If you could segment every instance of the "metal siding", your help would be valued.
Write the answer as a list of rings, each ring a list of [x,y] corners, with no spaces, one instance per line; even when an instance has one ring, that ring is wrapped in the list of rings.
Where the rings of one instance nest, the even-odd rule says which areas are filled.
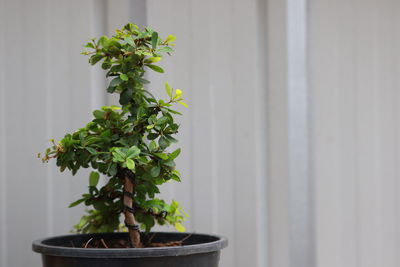
[[[317,258],[318,266],[368,267],[377,266],[394,267],[400,264],[397,251],[400,238],[398,229],[399,217],[398,193],[399,187],[399,132],[398,87],[399,59],[398,46],[399,34],[396,28],[399,24],[398,14],[400,7],[397,1],[358,0],[346,1],[319,1],[310,1],[310,22],[311,50],[314,141],[313,159],[315,159],[316,225]]]
[[[82,209],[69,210],[66,206],[80,195],[82,190],[87,184],[87,177],[82,173],[76,177],[66,174],[60,174],[53,164],[48,165],[42,164],[35,156],[49,144],[48,139],[52,137],[59,139],[65,133],[83,125],[90,119],[90,112],[94,105],[98,106],[104,103],[101,82],[93,83],[92,77],[97,74],[87,65],[87,59],[80,54],[83,43],[95,33],[92,27],[96,21],[95,14],[87,14],[87,10],[96,10],[97,1],[87,1],[80,3],[65,1],[3,1],[1,3],[2,20],[1,25],[1,97],[1,180],[1,194],[2,202],[0,219],[1,251],[0,266],[5,267],[39,265],[40,257],[31,251],[31,240],[50,235],[66,233],[78,219]]]

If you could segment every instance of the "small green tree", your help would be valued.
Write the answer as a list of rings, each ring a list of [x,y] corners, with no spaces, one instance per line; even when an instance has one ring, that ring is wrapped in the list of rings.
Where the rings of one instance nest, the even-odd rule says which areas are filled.
[[[58,142],[52,141],[53,145],[47,149],[42,159],[45,162],[54,157],[61,171],[68,169],[75,175],[80,168],[91,168],[95,170],[90,173],[88,192],[69,206],[72,207],[82,203],[90,208],[75,227],[77,231],[82,233],[111,232],[118,230],[120,225],[120,214],[124,213],[124,221],[129,233],[132,247],[141,247],[139,226],[148,233],[156,223],[162,225],[167,224],[174,225],[178,231],[185,231],[182,222],[186,216],[175,200],[168,204],[163,200],[155,197],[159,192],[159,186],[170,180],[180,181],[180,173],[176,170],[174,161],[180,153],[180,148],[168,153],[167,148],[178,141],[173,137],[178,131],[179,126],[174,120],[174,115],[181,114],[172,108],[173,104],[178,103],[187,106],[182,100],[182,90],[174,89],[166,83],[165,88],[168,100],[158,100],[143,86],[150,82],[143,77],[147,68],[161,73],[165,70],[154,64],[162,59],[164,53],[170,54],[175,37],[170,35],[164,40],[159,37],[157,32],[149,28],[141,30],[137,25],[129,23],[110,38],[103,36],[86,44],[83,54],[90,56],[89,61],[92,65],[101,62],[101,67],[107,71],[107,77],[112,77],[106,92],[119,94],[119,102],[121,106],[106,106],[93,112],[94,119],[84,127],[71,134],[67,134]],[[101,173],[109,178],[103,186],[98,185]]]

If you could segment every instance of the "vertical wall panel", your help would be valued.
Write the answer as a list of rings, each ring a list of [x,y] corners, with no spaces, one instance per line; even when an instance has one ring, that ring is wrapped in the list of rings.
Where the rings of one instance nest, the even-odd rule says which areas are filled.
[[[318,266],[342,266],[357,267],[380,266],[391,267],[400,265],[397,251],[399,243],[398,177],[399,171],[398,144],[399,140],[398,123],[398,81],[399,65],[397,48],[399,37],[397,29],[399,6],[397,1],[355,0],[351,1],[310,1],[311,71],[313,107],[314,142],[316,210],[316,226],[317,258]]]
[[[5,6],[6,6],[4,1],[0,1],[0,70],[0,266],[7,266],[7,252],[6,248],[7,242],[6,238],[7,230],[6,217],[7,199],[6,160],[6,150],[4,149],[6,145],[6,117],[5,84],[5,75],[6,63],[4,59],[6,30],[5,19],[6,21],[5,12]]]
[[[1,239],[0,248],[0,267],[27,266],[40,266],[40,257],[31,251],[31,240],[50,235],[65,233],[71,230],[71,226],[76,223],[83,208],[71,210],[67,209],[68,203],[80,196],[87,183],[87,177],[83,172],[72,178],[70,174],[60,174],[53,164],[42,164],[36,155],[49,145],[48,139],[53,137],[57,139],[61,138],[65,132],[74,130],[84,125],[91,116],[90,112],[94,105],[99,106],[104,103],[104,87],[101,82],[93,82],[92,76],[96,76],[99,70],[93,71],[87,63],[87,59],[80,54],[83,44],[91,37],[98,34],[98,28],[93,24],[105,19],[104,16],[99,18],[95,12],[99,10],[97,1],[86,1],[80,4],[69,1],[13,1],[1,0],[1,48],[0,52],[1,64],[0,84],[1,118],[0,128],[1,162],[0,189],[1,195],[0,232]]]
[[[394,212],[395,214],[394,223],[396,226],[400,225],[400,194],[396,191],[400,189],[400,179],[397,178],[400,177],[400,167],[398,166],[400,161],[400,139],[396,137],[400,136],[400,116],[397,115],[400,114],[400,105],[397,103],[400,103],[400,90],[394,90],[393,95],[392,101],[393,105],[393,123],[394,125],[393,130],[393,134],[396,138],[391,145],[393,152],[394,163],[396,167],[393,172],[394,175],[393,190],[395,190],[394,203]],[[395,53],[391,58],[393,66],[392,67],[392,71],[396,74],[400,73],[400,53]],[[392,231],[392,235],[395,237],[394,244],[394,249],[400,247],[400,227],[395,227]],[[400,75],[394,75],[393,80],[393,88],[400,88]],[[400,16],[395,16],[393,20],[393,25],[394,29],[398,29],[400,26]],[[400,35],[393,35],[393,47],[399,47],[400,43]],[[400,10],[400,1],[392,1],[393,5],[394,13],[396,10]],[[400,256],[397,252],[394,257],[394,262],[399,263],[400,261]]]
[[[29,258],[20,256],[16,251],[30,251],[30,244],[26,240],[33,239],[46,223],[46,210],[32,203],[42,203],[46,201],[46,195],[42,193],[42,189],[46,186],[44,169],[36,169],[35,165],[38,148],[37,143],[29,142],[32,138],[37,139],[44,133],[45,125],[43,120],[38,119],[45,111],[42,106],[36,106],[41,94],[45,93],[43,88],[44,78],[42,72],[45,63],[41,60],[40,43],[33,37],[38,35],[38,30],[32,27],[31,20],[36,20],[38,26],[43,27],[45,20],[38,14],[28,12],[32,7],[31,3],[19,1],[7,1],[6,6],[6,44],[3,57],[6,65],[5,74],[6,79],[4,86],[5,93],[7,122],[5,131],[6,135],[6,143],[4,148],[7,154],[5,162],[7,169],[5,176],[7,180],[7,195],[6,220],[7,230],[6,237],[7,257],[6,261],[8,265],[21,266],[29,265]],[[27,186],[26,181],[35,179],[35,182]],[[43,2],[37,2],[38,6],[43,7]],[[30,222],[33,217],[38,218],[35,222]],[[32,41],[28,47],[27,39]],[[29,51],[36,51],[35,54]],[[31,69],[32,65],[36,67]]]
[[[288,122],[287,124],[288,112],[287,69],[287,6],[286,1],[273,0],[267,1],[266,12],[266,23],[267,27],[266,31],[267,41],[266,49],[267,53],[266,83],[267,87],[267,99],[268,135],[266,136],[268,143],[268,170],[267,174],[268,184],[268,213],[269,223],[268,227],[269,233],[268,244],[269,248],[268,259],[268,266],[277,267],[286,267],[290,266],[289,247],[289,219],[288,204],[289,180],[288,182],[289,171],[287,167],[288,157]]]
[[[356,141],[355,134],[350,130],[358,123],[355,119],[356,110],[355,101],[353,59],[355,39],[353,25],[353,10],[351,2],[342,1],[336,4],[330,1],[320,1],[311,5],[310,33],[311,77],[311,97],[313,101],[313,131],[312,135],[313,145],[316,151],[327,151],[323,156],[317,153],[313,155],[314,162],[315,194],[315,205],[317,245],[317,266],[356,266],[359,256],[355,253],[356,245],[357,204],[354,198],[357,191],[357,182],[354,178],[356,174]],[[312,30],[319,26],[325,30],[318,35]],[[320,240],[327,240],[323,245],[318,242]],[[320,65],[314,65],[317,60]],[[329,230],[325,227],[329,226]]]
[[[265,34],[260,29],[259,21],[257,17],[260,2],[254,1],[233,1],[233,15],[235,19],[233,23],[236,34],[244,34],[245,50],[242,42],[233,41],[233,56],[235,60],[233,72],[233,90],[234,98],[233,102],[234,120],[233,134],[234,142],[233,152],[234,156],[235,198],[235,220],[236,242],[235,246],[236,260],[236,266],[257,265],[267,248],[259,247],[254,247],[254,243],[259,244],[259,239],[265,239],[260,229],[266,227],[264,219],[265,211],[256,208],[261,206],[254,205],[260,199],[258,194],[265,194],[266,188],[259,188],[262,179],[266,179],[266,173],[260,171],[266,163],[253,158],[257,153],[259,147],[264,147],[266,134],[259,135],[266,122],[263,117],[256,115],[266,103],[266,99],[260,98],[265,88],[261,86],[260,80],[265,75],[247,66],[258,66],[259,56],[265,55],[259,51],[260,35]],[[250,229],[253,231],[247,231],[243,229]],[[248,261],[254,258],[252,262]]]

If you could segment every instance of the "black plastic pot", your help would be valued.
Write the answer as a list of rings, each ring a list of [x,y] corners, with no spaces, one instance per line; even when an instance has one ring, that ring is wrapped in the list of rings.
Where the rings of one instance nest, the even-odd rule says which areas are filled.
[[[42,254],[43,267],[120,267],[124,266],[137,267],[217,267],[220,256],[220,250],[224,248],[228,245],[227,239],[219,236],[200,234],[193,234],[183,242],[183,246],[171,247],[143,248],[125,248],[121,249],[117,248],[81,248],[81,246],[91,238],[99,240],[103,239],[106,243],[112,240],[128,238],[127,233],[106,233],[102,234],[91,234],[69,235],[53,237],[34,241],[32,247],[33,251],[37,252]],[[151,242],[165,242],[182,240],[189,235],[186,233],[177,233],[157,232]]]

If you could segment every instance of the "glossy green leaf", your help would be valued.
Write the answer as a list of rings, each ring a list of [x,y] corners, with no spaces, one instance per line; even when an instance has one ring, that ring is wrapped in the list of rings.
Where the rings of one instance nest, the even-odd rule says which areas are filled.
[[[124,41],[130,45],[132,46],[136,46],[132,37],[130,36],[126,37],[125,37]]]
[[[156,32],[154,32],[153,31],[151,40],[152,44],[152,48],[155,49],[156,49],[158,40],[158,33]]]
[[[170,53],[168,52],[173,52],[173,49],[169,47],[165,46],[167,47],[163,47],[157,50],[159,52],[165,52]]]
[[[163,149],[167,148],[170,144],[170,142],[163,136],[162,135],[159,139],[159,146]]]
[[[85,148],[89,153],[93,154],[97,154],[97,150],[91,147],[85,147]]]
[[[92,56],[91,57],[89,61],[91,65],[94,65],[102,59],[103,59],[103,55],[100,54],[96,54]]]
[[[166,43],[168,43],[172,42],[176,40],[176,37],[173,35],[168,35],[168,37],[166,39]]]
[[[97,186],[100,176],[98,172],[91,171],[93,172],[90,173],[89,180],[89,185],[92,186]]]
[[[167,160],[169,158],[167,154],[163,153],[152,153],[155,155],[160,158],[164,160]]]
[[[121,105],[125,105],[128,104],[132,97],[132,95],[133,91],[131,89],[127,89],[123,91],[120,96],[120,100],[119,101]]]
[[[160,73],[164,73],[164,70],[160,67],[156,65],[150,64],[145,65],[147,66],[153,70]]]
[[[74,207],[85,201],[85,199],[80,199],[72,203],[68,206],[69,208]]]
[[[188,106],[185,102],[181,101],[178,101],[178,103],[182,105],[187,108],[188,108]]]
[[[105,112],[101,110],[97,110],[93,111],[93,116],[97,119],[103,119],[105,114]]]
[[[128,81],[129,79],[127,75],[125,74],[120,74],[120,76],[119,76],[122,81]]]
[[[160,125],[165,124],[168,120],[169,118],[165,116],[164,116],[160,118],[156,121],[156,125]]]
[[[169,160],[173,160],[181,153],[181,149],[179,148],[177,149],[171,153],[170,154],[168,158]]]
[[[172,89],[168,83],[165,84],[165,89],[167,94],[171,99],[172,97]]]
[[[116,152],[112,152],[113,157],[113,161],[116,162],[121,162],[125,161],[125,157],[120,154]]]
[[[153,167],[152,167],[150,171],[150,175],[153,177],[158,177],[160,173],[160,168],[159,166],[155,166]]]
[[[133,170],[135,169],[135,165],[134,161],[130,158],[129,157],[126,161],[126,165],[128,169]]]
[[[129,148],[126,154],[127,158],[133,158],[139,155],[140,153],[140,149],[137,147],[135,146],[133,146]]]
[[[180,223],[176,223],[175,225],[175,229],[180,232],[185,232],[186,230],[186,228]]]
[[[174,174],[172,176],[171,174],[171,179],[172,179],[178,182],[182,182],[181,181],[180,177]]]
[[[118,77],[114,78],[110,83],[109,86],[111,87],[115,87],[121,84],[123,81],[120,77]]]
[[[155,151],[157,149],[157,145],[155,141],[154,140],[150,142],[149,147],[150,151]]]

